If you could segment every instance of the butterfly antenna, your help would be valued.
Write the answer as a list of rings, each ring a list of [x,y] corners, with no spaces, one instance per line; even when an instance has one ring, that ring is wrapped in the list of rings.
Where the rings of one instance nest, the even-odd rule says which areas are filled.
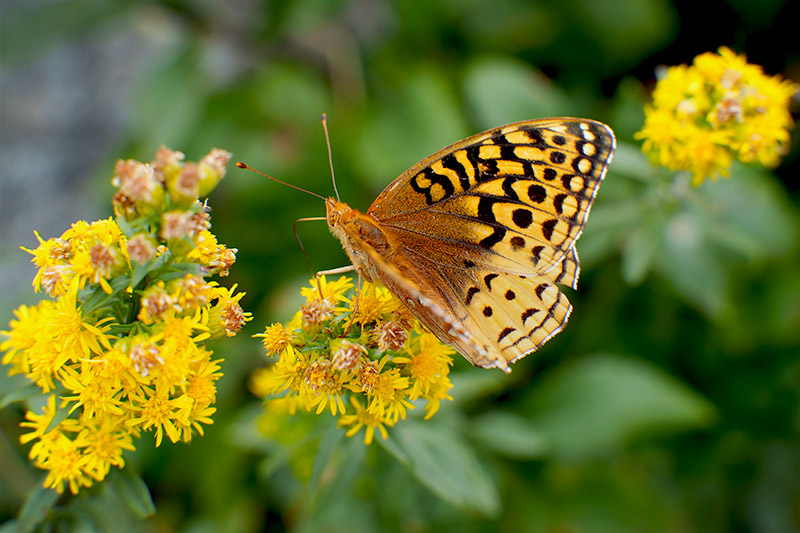
[[[328,131],[327,126],[327,115],[323,112],[321,119],[322,124],[325,136],[328,153],[329,164],[333,185],[333,186],[337,201],[341,200],[340,199],[335,178],[332,160],[332,154]]]
[[[321,199],[327,203],[327,199],[319,194],[315,193],[294,185],[283,181],[268,175],[258,170],[257,170],[242,162],[237,162],[236,165],[239,168],[250,170],[256,173],[273,181]]]
[[[295,220],[293,227],[293,232],[302,252],[312,276],[315,278],[320,299],[321,301],[323,298],[320,280],[318,274],[314,272],[308,256],[301,241],[297,228],[298,222],[327,220],[325,217],[308,217]]]

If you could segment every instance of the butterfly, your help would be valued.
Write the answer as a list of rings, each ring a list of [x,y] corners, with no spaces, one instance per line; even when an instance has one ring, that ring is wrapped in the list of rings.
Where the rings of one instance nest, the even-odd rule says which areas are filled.
[[[381,283],[401,301],[431,333],[456,349],[474,365],[510,372],[509,364],[536,350],[564,328],[573,307],[557,285],[577,287],[579,264],[575,244],[586,225],[588,214],[615,150],[615,137],[610,127],[597,121],[578,118],[550,118],[519,122],[485,131],[450,145],[414,165],[385,188],[365,214],[332,197],[326,200],[328,228],[341,242],[354,267],[368,281]]]

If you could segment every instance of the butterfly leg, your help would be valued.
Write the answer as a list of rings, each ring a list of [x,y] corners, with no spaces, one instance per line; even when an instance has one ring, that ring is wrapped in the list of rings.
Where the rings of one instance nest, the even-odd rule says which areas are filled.
[[[359,303],[360,291],[362,283],[362,276],[360,271],[358,271],[358,277],[355,295],[354,305],[350,320],[346,329],[343,334],[343,338],[347,336],[354,322],[355,317],[358,310]]]
[[[353,324],[354,318],[357,311],[360,291],[362,280],[362,275],[355,265],[348,265],[346,266],[317,272],[316,277],[318,287],[320,286],[319,279],[320,276],[325,275],[339,274],[348,272],[357,271],[358,273],[358,278],[355,296],[354,309],[349,323],[343,335],[346,336]],[[322,298],[321,290],[319,290],[320,298]]]
[[[333,269],[320,271],[315,274],[316,281],[318,289],[318,293],[321,299],[325,297],[322,294],[320,279],[320,276],[336,274],[340,274],[353,271],[358,268],[353,265],[350,265]],[[360,282],[360,271],[359,273],[359,284]]]

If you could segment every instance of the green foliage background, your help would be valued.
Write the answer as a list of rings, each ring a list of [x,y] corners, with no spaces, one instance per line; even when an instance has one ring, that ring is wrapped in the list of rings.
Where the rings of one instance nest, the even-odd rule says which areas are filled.
[[[546,1],[251,0],[230,3],[172,0],[161,2],[2,2],[0,54],[4,78],[74,43],[102,53],[117,34],[135,35],[123,56],[136,58],[137,45],[149,51],[124,86],[123,118],[104,148],[83,154],[93,170],[76,181],[50,174],[51,183],[88,192],[86,212],[110,215],[110,176],[116,157],[148,160],[162,142],[196,160],[214,145],[283,180],[326,195],[332,193],[320,113],[328,112],[334,163],[341,197],[362,211],[393,177],[435,150],[477,131],[517,120],[558,115],[585,116],[608,122],[619,136],[619,150],[578,247],[584,266],[579,290],[568,294],[575,308],[568,328],[538,353],[516,364],[510,377],[456,361],[451,401],[428,423],[414,417],[392,430],[390,440],[365,448],[359,439],[345,439],[331,419],[301,416],[289,422],[278,440],[260,438],[253,420],[261,407],[245,388],[249,371],[266,363],[257,341],[248,337],[271,322],[289,319],[299,302],[298,287],[310,277],[291,230],[294,219],[325,214],[322,202],[233,167],[211,198],[213,229],[223,243],[240,250],[231,277],[248,296],[241,303],[256,316],[246,332],[216,349],[226,360],[214,425],[189,445],[153,447],[142,440],[128,470],[142,474],[158,511],[151,517],[146,491],[129,471],[76,498],[63,498],[51,517],[66,531],[484,531],[738,531],[787,532],[800,530],[800,206],[798,199],[798,134],[793,132],[793,151],[776,171],[735,166],[732,179],[690,188],[687,179],[650,166],[634,141],[658,64],[689,63],[695,55],[727,45],[774,73],[799,77],[800,48],[790,25],[799,15],[792,0],[710,2],[706,7],[664,0]],[[0,519],[11,519],[40,481],[17,444],[22,408],[16,403],[0,412]],[[343,266],[347,259],[322,223],[300,225],[300,233],[315,270]],[[17,291],[3,295],[5,324],[14,306],[33,297]],[[14,247],[28,242],[2,243],[3,265],[28,258]],[[92,102],[107,85],[53,87],[53,91],[86,91]],[[34,135],[24,141],[44,158],[47,150]],[[91,138],[92,130],[76,128],[61,135]],[[34,214],[48,205],[15,205]]]

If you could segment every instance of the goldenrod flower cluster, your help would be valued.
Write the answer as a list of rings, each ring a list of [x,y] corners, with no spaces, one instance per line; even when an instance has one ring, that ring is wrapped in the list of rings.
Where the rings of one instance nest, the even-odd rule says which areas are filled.
[[[210,338],[234,335],[250,317],[238,304],[243,294],[204,279],[211,274],[227,275],[237,251],[219,244],[211,232],[206,206],[198,201],[223,177],[230,154],[216,148],[199,163],[183,163],[183,153],[161,148],[152,164],[129,160],[117,163],[113,182],[118,188],[113,203],[117,218],[88,223],[80,220],[58,238],[41,239],[38,248],[29,251],[38,270],[32,285],[51,296],[35,305],[18,307],[0,348],[10,374],[25,374],[45,395],[42,412],[28,411],[22,426],[31,430],[20,438],[23,444],[33,442],[29,455],[36,466],[48,471],[44,485],[62,492],[67,485],[72,493],[103,479],[112,466],[122,467],[124,450],[134,450],[133,440],[144,431],[154,431],[157,447],[165,434],[170,441],[189,441],[194,431],[203,434],[203,425],[212,423],[220,362],[204,344]]]
[[[760,66],[747,63],[745,56],[736,54],[723,46],[717,53],[707,52],[696,57],[691,65],[670,66],[654,88],[652,105],[647,107],[645,125],[636,137],[644,140],[643,151],[659,164],[674,170],[687,170],[693,174],[693,184],[698,185],[708,177],[727,176],[734,158],[746,163],[754,162],[773,167],[787,151],[790,138],[788,130],[793,124],[788,108],[791,97],[798,91],[798,85],[765,75]]]
[[[442,400],[451,398],[447,392],[452,386],[448,376],[454,350],[425,330],[403,305],[384,287],[366,282],[356,298],[351,279],[345,277],[329,282],[321,275],[318,286],[314,279],[301,292],[307,301],[287,325],[272,324],[260,335],[267,354],[279,357],[274,364],[253,374],[251,388],[256,395],[266,399],[266,414],[280,416],[287,412],[293,415],[298,408],[321,415],[328,408],[351,437],[365,427],[364,443],[371,444],[376,430],[387,439],[387,429],[406,417],[407,409],[414,409],[414,400],[426,400],[426,420],[435,414]]]

